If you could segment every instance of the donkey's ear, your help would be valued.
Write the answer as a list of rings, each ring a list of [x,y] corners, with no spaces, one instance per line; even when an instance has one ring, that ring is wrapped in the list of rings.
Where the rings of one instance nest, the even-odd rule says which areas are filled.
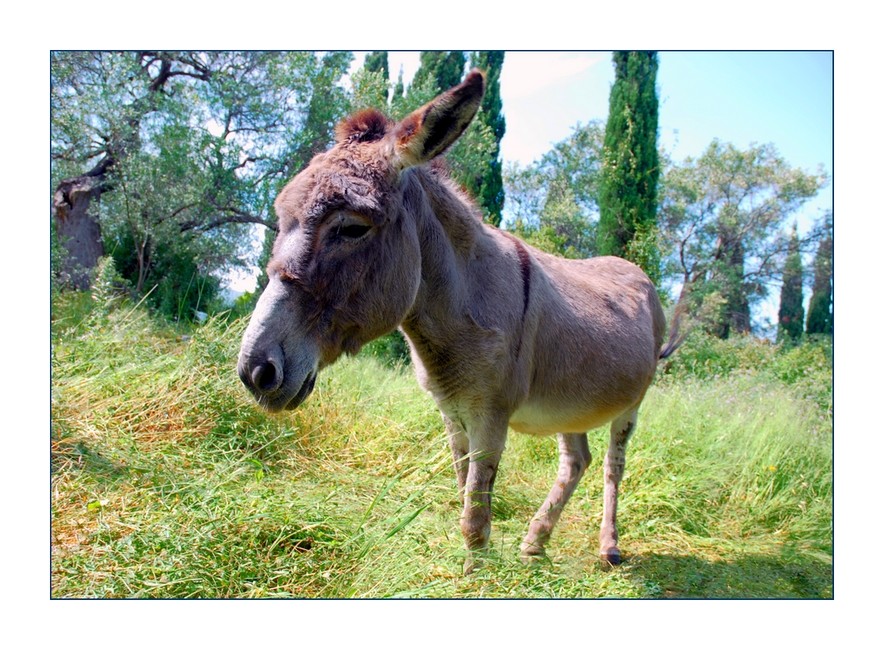
[[[395,139],[395,153],[400,169],[426,162],[445,151],[465,130],[477,112],[485,89],[485,82],[483,74],[477,70],[472,70],[462,83],[440,95],[412,113],[396,125],[393,135]]]

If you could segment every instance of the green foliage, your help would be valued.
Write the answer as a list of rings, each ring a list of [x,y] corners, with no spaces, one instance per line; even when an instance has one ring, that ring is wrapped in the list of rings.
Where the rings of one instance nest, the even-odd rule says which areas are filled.
[[[400,331],[396,330],[365,345],[360,352],[361,355],[370,357],[379,361],[387,367],[395,367],[410,364],[410,353],[408,345],[403,335]]]
[[[405,93],[398,93],[395,88],[390,103],[390,115],[394,119],[399,121],[434,98],[441,91],[433,76],[425,75],[418,76],[417,73]],[[402,77],[400,72],[399,84],[402,84]]]
[[[790,386],[800,395],[816,403],[830,419],[833,411],[833,354],[832,339],[825,337],[821,339],[813,339],[800,345],[780,348],[768,370],[780,381]]]
[[[50,267],[51,289],[54,294],[65,287],[70,286],[70,278],[67,274],[66,270],[68,253],[61,241],[58,233],[55,221],[53,221],[50,228]]]
[[[112,257],[108,256],[100,259],[91,284],[91,298],[93,306],[92,311],[98,317],[106,316],[124,294],[125,282],[118,272]]]
[[[243,293],[236,298],[230,310],[230,316],[233,318],[238,318],[248,316],[251,314],[254,309],[258,296],[257,290],[254,292],[247,292]]]
[[[219,278],[235,266],[254,263],[251,241],[254,224],[273,227],[272,202],[282,185],[318,151],[329,144],[335,122],[347,112],[349,97],[339,83],[353,57],[350,52],[253,52],[54,52],[51,59],[51,142],[54,180],[90,173],[100,189],[100,224],[105,247],[138,296],[153,290],[150,299],[168,314],[187,318],[194,308],[203,308],[216,290]]]
[[[509,209],[513,216],[513,222],[507,225],[514,232],[542,250],[567,257],[581,258],[596,255],[596,220],[598,209],[598,194],[601,174],[604,128],[600,121],[574,127],[571,135],[558,143],[539,160],[523,169],[514,164],[507,167],[504,178]]]
[[[661,234],[656,224],[643,223],[636,225],[632,239],[628,242],[624,254],[625,258],[634,262],[647,272],[650,278],[659,286],[660,278],[659,270],[661,266],[661,257],[660,250]],[[602,223],[599,222],[599,229]]]
[[[421,51],[420,56],[420,65],[413,78],[412,85],[417,88],[423,87],[425,83],[430,82],[439,90],[446,90],[460,83],[464,74],[466,59],[463,51]]]
[[[699,379],[709,379],[727,376],[736,370],[752,370],[762,366],[769,365],[776,353],[776,346],[767,340],[750,336],[735,336],[726,340],[720,339],[701,330],[693,330],[679,349],[677,353],[665,362],[665,373],[678,378],[695,377]]]
[[[404,101],[404,92],[403,69],[400,67],[399,73],[390,98],[391,106],[394,106]]]
[[[389,71],[388,55],[387,51],[372,51],[367,54],[363,65],[363,69],[369,72],[375,72],[380,73],[382,80],[387,84],[390,78]]]
[[[459,184],[474,198],[479,199],[471,188],[472,181],[488,169],[489,162],[495,154],[497,143],[489,126],[480,121],[474,120],[459,139],[452,145],[445,155],[451,176]],[[484,213],[486,220],[490,217]]]
[[[353,87],[351,105],[353,112],[367,108],[378,108],[385,109],[387,104],[387,96],[389,89],[389,84],[380,71],[373,71],[364,66],[352,74],[351,81]]]
[[[609,114],[605,133],[603,169],[599,203],[600,209],[599,224],[597,232],[599,253],[624,257],[642,267],[655,283],[659,285],[660,271],[656,234],[657,188],[660,169],[657,147],[658,103],[656,92],[657,52],[626,52],[614,52],[615,80],[611,90]]]
[[[197,312],[209,312],[220,291],[220,280],[216,277],[200,273],[197,261],[182,257],[170,259],[166,264],[157,264],[155,268],[159,279],[148,299],[163,314],[171,317],[176,321],[189,321],[197,318]]]
[[[768,340],[746,335],[722,339],[696,328],[688,336],[676,354],[664,361],[663,372],[668,376],[681,381],[692,377],[701,380],[713,380],[737,374],[758,376],[766,380],[784,384],[794,390],[801,398],[812,400],[818,407],[822,415],[830,419],[832,414],[833,360],[831,340],[808,340],[799,345],[772,343]]]
[[[753,145],[742,152],[733,145],[714,140],[697,160],[690,158],[669,168],[664,179],[663,199],[659,213],[660,229],[667,260],[666,275],[677,278],[689,288],[696,302],[716,292],[725,300],[720,320],[708,329],[721,337],[750,331],[750,307],[767,294],[767,285],[780,275],[789,242],[782,230],[786,220],[825,185],[828,177],[822,171],[812,174],[791,167],[779,154],[773,144]],[[816,236],[812,233],[801,240],[799,246],[803,251]]]
[[[814,279],[813,290],[808,309],[806,331],[808,335],[833,335],[833,226],[831,212],[825,216],[824,235],[818,246],[814,261]]]
[[[778,313],[778,327],[777,338],[778,342],[795,342],[801,339],[804,327],[803,286],[803,275],[801,257],[799,247],[799,240],[796,224],[789,245],[783,273],[783,283],[780,296],[780,305]]]
[[[348,94],[340,81],[347,72],[353,57],[352,53],[344,51],[326,53],[321,58],[313,54],[314,76],[306,104],[306,111],[295,141],[287,159],[289,173],[280,179],[281,183],[272,194],[274,198],[291,177],[309,163],[313,156],[324,151],[332,144],[335,125],[351,111]]]

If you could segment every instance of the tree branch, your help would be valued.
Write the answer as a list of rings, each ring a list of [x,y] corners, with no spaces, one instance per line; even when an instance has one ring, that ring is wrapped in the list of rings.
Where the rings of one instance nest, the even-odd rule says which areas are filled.
[[[233,213],[228,216],[221,216],[206,222],[196,221],[185,222],[179,225],[180,232],[194,231],[193,230],[204,232],[229,224],[238,223],[242,224],[253,223],[262,225],[274,231],[278,231],[278,226],[270,221],[261,217],[244,213],[228,208]]]

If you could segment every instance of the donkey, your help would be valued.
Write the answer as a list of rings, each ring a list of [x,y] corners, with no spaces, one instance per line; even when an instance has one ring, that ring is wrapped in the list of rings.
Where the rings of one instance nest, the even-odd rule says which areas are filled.
[[[665,318],[653,284],[637,266],[615,256],[569,261],[534,249],[512,235],[483,223],[477,208],[451,180],[437,157],[459,138],[475,115],[484,92],[484,74],[474,70],[459,84],[396,123],[374,110],[360,111],[337,126],[335,146],[317,156],[285,186],[275,201],[279,230],[267,269],[269,281],[244,332],[237,373],[262,407],[271,412],[297,408],[312,392],[318,373],[341,356],[399,327],[406,337],[419,383],[432,395],[442,413],[463,506],[460,522],[467,550],[466,573],[489,543],[492,489],[509,428],[523,433],[557,436],[560,457],[557,480],[529,526],[520,551],[526,561],[542,557],[553,527],[591,460],[586,431],[610,422],[610,443],[604,463],[604,504],[600,540],[600,558],[615,566],[621,562],[616,522],[618,487],[624,472],[626,445],[636,425],[637,410],[655,374],[657,363],[677,348],[676,327],[664,348]]]

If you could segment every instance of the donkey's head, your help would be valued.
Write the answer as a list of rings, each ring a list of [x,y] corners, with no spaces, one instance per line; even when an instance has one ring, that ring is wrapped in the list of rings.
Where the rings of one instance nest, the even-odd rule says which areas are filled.
[[[338,126],[336,143],[328,152],[319,155],[282,190],[275,202],[279,230],[267,269],[269,281],[256,306],[242,343],[238,366],[239,376],[263,407],[271,411],[297,407],[311,392],[319,370],[335,361],[343,352],[354,353],[365,343],[395,329],[407,315],[415,299],[421,279],[421,255],[415,219],[409,217],[410,205],[405,195],[403,177],[409,167],[425,163],[443,152],[463,133],[477,111],[484,89],[483,75],[474,71],[459,85],[441,95],[396,124],[373,109],[356,114]]]

